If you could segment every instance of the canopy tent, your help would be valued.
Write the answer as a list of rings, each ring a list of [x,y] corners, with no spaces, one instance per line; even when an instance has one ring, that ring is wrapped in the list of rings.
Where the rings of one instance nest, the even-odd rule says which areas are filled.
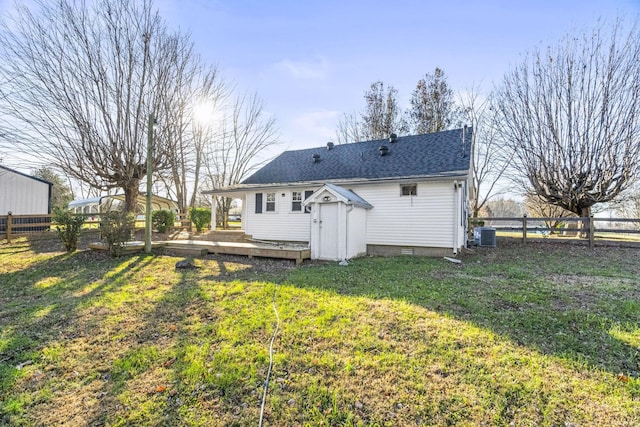
[[[125,199],[124,195],[119,194],[117,195],[111,195],[75,200],[68,204],[68,209],[76,213],[92,214],[93,213],[97,214],[103,212],[120,209],[121,206],[124,206]],[[151,199],[151,207],[152,211],[159,210],[170,210],[178,214],[178,204],[172,200],[152,194]],[[142,192],[138,197],[136,211],[138,213],[144,213],[146,208],[146,195]]]

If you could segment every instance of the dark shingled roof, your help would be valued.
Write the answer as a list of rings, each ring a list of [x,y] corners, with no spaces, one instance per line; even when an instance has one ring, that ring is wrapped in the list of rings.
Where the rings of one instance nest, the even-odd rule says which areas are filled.
[[[337,145],[330,150],[324,147],[284,152],[241,183],[243,184],[268,184],[360,179],[378,179],[445,175],[455,172],[467,173],[470,163],[471,128],[466,128],[419,135],[399,137],[392,144],[388,139]],[[380,146],[386,146],[389,150],[384,156],[380,154]],[[314,155],[319,155],[319,160],[314,162]]]

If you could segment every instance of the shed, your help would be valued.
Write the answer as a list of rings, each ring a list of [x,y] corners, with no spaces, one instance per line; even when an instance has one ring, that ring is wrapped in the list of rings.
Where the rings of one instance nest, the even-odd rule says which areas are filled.
[[[53,184],[50,182],[0,165],[0,215],[6,215],[10,212],[14,215],[45,215],[51,213],[51,192]]]
[[[352,191],[334,184],[326,183],[303,202],[305,207],[311,207],[311,236],[310,243],[311,255],[312,259],[333,260],[344,260],[363,255],[367,253],[366,230],[367,210],[374,207]]]

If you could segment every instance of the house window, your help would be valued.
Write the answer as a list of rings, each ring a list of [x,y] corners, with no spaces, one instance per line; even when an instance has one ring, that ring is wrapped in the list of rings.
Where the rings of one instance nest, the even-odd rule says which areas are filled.
[[[294,211],[298,212],[302,211],[302,193],[300,192],[294,192],[296,191],[292,192],[292,211]]]
[[[268,212],[275,212],[276,197],[276,193],[266,193],[266,207],[265,211]]]
[[[401,185],[401,196],[416,196],[417,194],[417,184],[408,184],[404,185]]]
[[[304,198],[305,200],[310,197],[313,193],[313,190],[305,190]],[[310,213],[311,211],[311,207],[312,206],[308,205],[306,206],[305,207],[305,213]]]

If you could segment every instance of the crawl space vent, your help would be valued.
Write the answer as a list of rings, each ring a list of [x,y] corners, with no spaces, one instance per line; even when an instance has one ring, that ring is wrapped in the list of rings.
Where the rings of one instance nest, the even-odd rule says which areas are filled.
[[[401,255],[414,255],[414,250],[411,248],[402,248],[401,251]]]

